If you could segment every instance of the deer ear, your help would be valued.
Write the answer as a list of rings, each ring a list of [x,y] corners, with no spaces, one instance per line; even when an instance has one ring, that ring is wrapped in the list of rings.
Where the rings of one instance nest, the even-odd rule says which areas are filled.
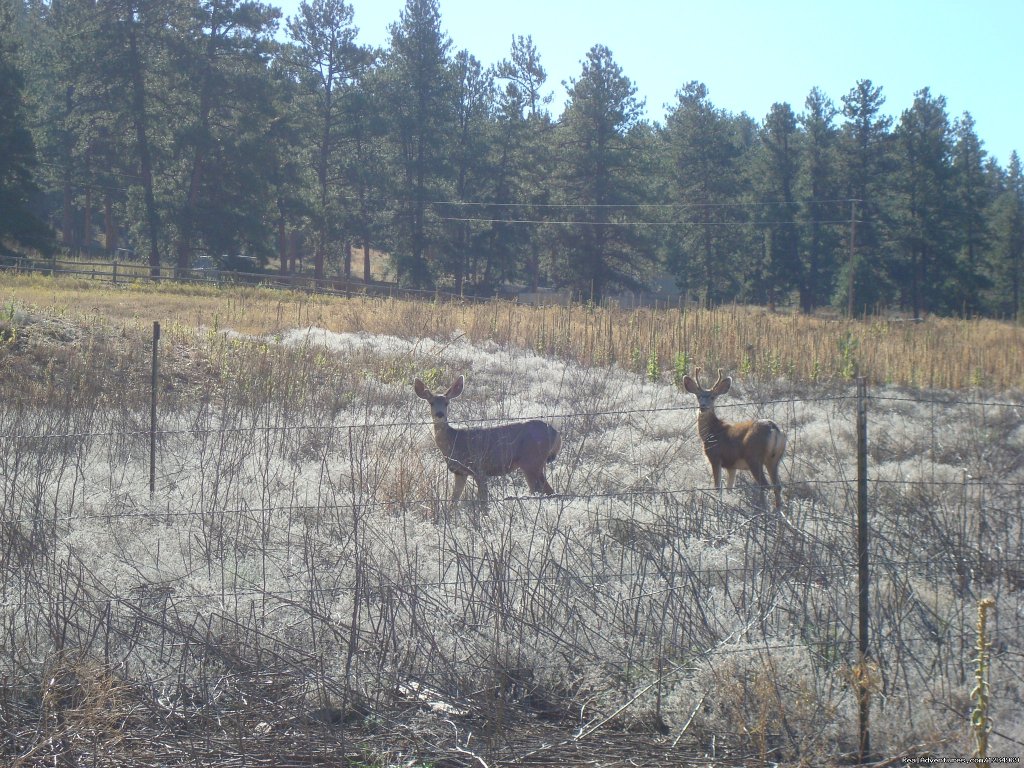
[[[719,380],[713,388],[712,391],[716,396],[724,394],[729,391],[732,383],[732,377],[726,377]]]
[[[695,395],[698,394],[699,388],[695,380],[689,375],[684,375],[682,382],[685,390],[690,393]]]
[[[429,399],[432,393],[418,377],[414,382],[414,390],[419,397],[425,399]]]
[[[456,398],[463,392],[464,386],[464,376],[460,375],[451,386],[445,394],[445,397],[452,399]]]

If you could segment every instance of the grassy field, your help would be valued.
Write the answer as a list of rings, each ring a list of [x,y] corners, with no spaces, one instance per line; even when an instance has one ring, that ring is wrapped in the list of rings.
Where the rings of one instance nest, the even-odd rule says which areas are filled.
[[[498,301],[488,304],[424,302],[378,298],[337,299],[267,290],[137,284],[120,290],[94,281],[4,277],[0,295],[9,307],[14,302],[137,328],[158,321],[187,328],[229,328],[241,334],[272,335],[297,327],[316,326],[339,332],[362,332],[410,337],[453,338],[458,335],[472,342],[492,341],[588,365],[614,365],[638,372],[650,371],[669,377],[697,364],[711,371],[721,366],[736,375],[814,383],[850,380],[860,374],[872,383],[913,387],[1001,391],[1024,389],[1024,326],[989,320],[928,319],[922,322],[877,318],[851,320],[768,312],[759,308],[727,307],[711,310],[622,310],[612,307],[531,307]]]
[[[7,448],[0,456],[0,757],[11,765],[169,766],[304,765],[418,766],[507,765],[841,765],[857,753],[857,684],[870,691],[875,757],[970,755],[977,601],[993,595],[989,755],[1017,755],[1024,740],[1023,551],[1024,434],[1019,328],[988,321],[849,322],[733,308],[686,312],[326,299],[265,291],[126,287],[21,278],[2,282],[0,436]],[[564,445],[549,474],[556,497],[531,497],[521,475],[493,479],[490,505],[448,503],[452,481],[433,442],[426,408],[411,390],[414,376],[441,388],[464,373],[468,389],[450,408],[458,425],[537,417],[556,425]],[[765,513],[748,476],[721,496],[713,490],[695,430],[695,403],[674,381],[693,366],[729,368],[737,383],[718,408],[724,418],[772,417],[788,434],[782,514]],[[855,451],[853,375],[872,380],[868,418],[872,569],[870,659],[861,665],[856,653]],[[149,492],[150,331],[153,320],[162,322],[155,491]]]

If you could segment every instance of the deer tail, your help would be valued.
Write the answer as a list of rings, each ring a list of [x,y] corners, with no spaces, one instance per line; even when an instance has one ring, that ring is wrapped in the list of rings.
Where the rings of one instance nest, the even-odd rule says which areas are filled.
[[[772,421],[772,428],[769,434],[768,445],[768,455],[777,459],[781,459],[786,447],[787,439],[785,433]]]
[[[558,432],[554,428],[549,426],[551,441],[551,445],[546,462],[551,463],[556,459],[561,447],[561,438]]]

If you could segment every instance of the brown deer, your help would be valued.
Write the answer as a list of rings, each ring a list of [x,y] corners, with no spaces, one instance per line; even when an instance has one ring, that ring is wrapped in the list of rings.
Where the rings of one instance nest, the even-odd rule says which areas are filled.
[[[697,397],[699,412],[697,424],[705,455],[711,467],[715,488],[722,493],[721,472],[724,467],[727,473],[727,489],[732,490],[737,469],[748,469],[761,489],[763,504],[768,484],[764,474],[767,469],[774,490],[776,510],[782,507],[781,490],[778,468],[786,446],[786,436],[772,420],[755,420],[729,424],[717,417],[713,408],[716,398],[728,392],[732,383],[732,377],[723,377],[721,368],[717,383],[711,389],[704,389],[699,382],[700,368],[692,376],[686,375],[683,379],[684,389]]]
[[[473,477],[477,485],[480,499],[487,502],[487,477],[506,475],[517,468],[521,469],[532,492],[550,495],[555,493],[545,477],[545,464],[555,460],[561,445],[560,435],[552,426],[540,420],[533,420],[483,428],[457,429],[450,426],[447,419],[449,401],[459,396],[464,388],[464,377],[460,375],[444,394],[433,394],[418,377],[414,384],[415,393],[429,404],[434,431],[435,442],[455,478],[452,502],[458,502],[469,476]]]

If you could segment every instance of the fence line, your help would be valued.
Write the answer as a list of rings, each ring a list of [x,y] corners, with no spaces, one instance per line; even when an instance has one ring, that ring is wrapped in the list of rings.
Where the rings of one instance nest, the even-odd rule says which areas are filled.
[[[486,302],[495,299],[493,295],[462,294],[436,289],[418,289],[402,287],[395,283],[377,282],[366,283],[358,279],[341,275],[318,278],[310,274],[300,273],[283,274],[269,271],[249,272],[218,269],[206,275],[201,269],[189,269],[190,275],[175,274],[175,268],[161,264],[161,274],[153,276],[149,265],[140,262],[63,260],[53,259],[39,261],[19,256],[13,263],[0,263],[0,272],[57,275],[107,281],[114,285],[140,281],[157,283],[166,282],[217,287],[226,284],[241,285],[327,296],[343,297],[364,296],[374,298],[431,298],[449,301]]]
[[[309,430],[341,432],[351,429],[377,429],[397,427],[432,426],[430,419],[413,419],[372,422],[358,422],[338,424],[264,425],[176,429],[157,429],[156,434],[160,436],[217,434],[236,432],[287,432]],[[622,416],[680,411],[697,411],[696,406],[681,404],[648,408],[613,409],[593,411],[566,411],[529,414],[513,417],[493,417],[461,418],[455,423],[462,424],[502,423],[533,419],[567,420],[608,416]],[[28,434],[13,434],[9,439],[16,441],[59,439],[79,439],[87,437],[148,436],[152,433],[147,429],[136,430],[89,432],[32,435]],[[781,399],[723,403],[715,407],[723,410],[736,407],[792,404],[797,403],[836,402],[854,400],[854,394],[808,398],[785,398]],[[687,425],[691,427],[696,423],[695,419]]]
[[[412,419],[371,422],[357,422],[337,424],[259,425],[174,429],[159,428],[154,433],[159,436],[220,434],[236,432],[290,432],[303,430],[341,432],[351,429],[381,429],[395,427],[432,426],[430,419]],[[614,409],[591,411],[570,411],[548,412],[510,417],[493,417],[461,418],[455,423],[464,424],[504,423],[532,419],[568,420],[606,416],[623,416],[681,411],[697,411],[696,406],[685,404],[647,408]],[[110,430],[95,432],[82,432],[9,435],[8,440],[23,442],[69,439],[80,439],[91,437],[150,436],[151,429],[133,430]],[[954,399],[947,401],[879,395],[868,395],[868,402],[907,402],[925,405],[963,405],[1002,408],[1024,408],[1024,403],[975,400],[971,401]],[[852,401],[856,399],[856,394],[799,398],[795,397],[716,404],[716,410],[742,407]],[[696,423],[695,419],[680,427],[681,433]]]

